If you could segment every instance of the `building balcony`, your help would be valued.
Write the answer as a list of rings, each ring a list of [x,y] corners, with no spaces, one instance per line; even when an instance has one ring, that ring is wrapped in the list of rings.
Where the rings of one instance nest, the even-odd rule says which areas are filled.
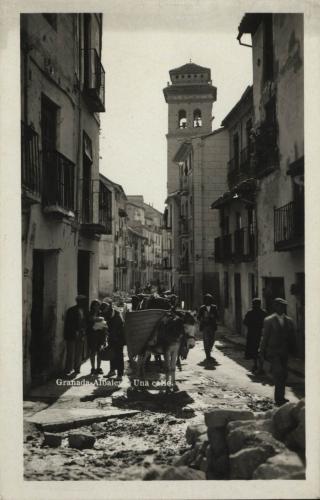
[[[21,176],[22,194],[23,198],[28,204],[39,203],[41,200],[41,167],[39,147],[39,138],[37,133],[31,127],[26,125],[22,121],[21,126]]]
[[[179,234],[180,236],[188,234],[189,230],[189,226],[188,221],[185,216],[181,216],[179,220]]]
[[[233,159],[228,162],[228,185],[230,190],[242,182],[255,176],[251,161],[251,154],[250,149],[246,147],[241,151],[240,158],[240,162],[237,162]]]
[[[249,261],[254,259],[256,255],[256,234],[253,228],[242,228],[235,231],[234,234],[233,261],[238,262]]]
[[[285,251],[304,246],[304,205],[293,201],[279,208],[274,209],[274,246],[276,251]]]
[[[221,237],[215,238],[215,262],[219,262],[221,263],[230,261],[232,258],[232,234],[228,234]]]
[[[182,176],[180,179],[180,190],[187,193],[189,192],[189,180],[188,176]]]
[[[271,123],[263,122],[257,131],[255,138],[255,150],[253,158],[254,160],[255,177],[260,178],[269,174],[279,166],[279,152],[277,142],[277,127],[275,123]]]
[[[84,49],[84,91],[91,111],[96,112],[105,112],[105,72],[97,51],[93,49]]]
[[[81,223],[81,230],[89,234],[112,234],[111,206],[111,202],[108,196],[108,190],[100,183],[99,179],[82,179],[80,182],[80,191],[82,194],[82,200],[80,221]]]
[[[170,259],[168,258],[170,257],[164,257],[163,260],[163,262],[162,266],[163,270],[172,270],[172,264]]]
[[[112,235],[112,194],[100,180],[99,193],[99,226],[103,228],[103,234]]]
[[[128,267],[128,263],[127,259],[118,257],[117,259],[116,257],[115,263],[115,267],[120,268],[126,268]]]
[[[180,260],[178,271],[181,274],[188,274],[190,271],[190,264],[188,259],[182,258]]]
[[[52,150],[43,150],[42,154],[43,180],[43,193],[42,200],[44,212],[60,216],[70,216],[74,217],[75,205],[75,164],[58,151]]]

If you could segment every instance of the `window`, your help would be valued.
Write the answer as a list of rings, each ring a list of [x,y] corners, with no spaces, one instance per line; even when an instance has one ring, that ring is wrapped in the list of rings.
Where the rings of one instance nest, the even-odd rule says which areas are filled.
[[[88,223],[92,222],[93,213],[92,200],[91,177],[91,172],[93,159],[92,148],[92,144],[90,139],[84,131],[83,136],[83,161],[82,184],[82,217],[83,223]]]
[[[265,81],[273,79],[273,62],[274,64],[273,57],[273,33],[272,18],[272,14],[266,14],[264,17],[264,29],[263,52],[263,80]]]
[[[255,298],[256,296],[255,280],[255,276],[253,273],[249,273],[248,276],[248,281],[249,299],[249,303],[251,303],[254,297]]]
[[[264,305],[267,312],[269,313],[273,312],[273,301],[276,297],[285,298],[285,293],[284,278],[280,277],[275,277],[273,278],[263,278],[263,289]]]
[[[105,234],[112,234],[112,193],[100,180],[99,203],[99,222],[105,226]]]
[[[271,127],[275,127],[276,123],[276,102],[274,97],[273,97],[266,103],[265,108],[265,122]]]
[[[201,127],[202,125],[202,121],[201,110],[199,109],[195,109],[193,115],[193,127],[196,128]]]
[[[186,112],[185,110],[180,110],[178,116],[178,125],[180,129],[186,128],[187,127],[187,123]]]
[[[224,272],[224,307],[227,308],[229,307],[229,279],[228,272]]]
[[[41,102],[41,124],[42,142],[42,146],[43,158],[45,159],[47,155],[52,155],[53,150],[56,150],[57,132],[57,117],[58,107],[48,98],[44,95],[42,95]]]
[[[235,168],[238,168],[239,166],[239,137],[238,133],[235,133],[233,136],[233,151]]]
[[[242,223],[241,214],[240,212],[236,212],[236,229],[239,230],[242,228]]]
[[[56,32],[57,30],[57,14],[43,14],[43,16],[52,27]]]
[[[246,123],[246,145],[249,153],[250,152],[252,151],[251,131],[252,129],[252,119],[250,118]]]

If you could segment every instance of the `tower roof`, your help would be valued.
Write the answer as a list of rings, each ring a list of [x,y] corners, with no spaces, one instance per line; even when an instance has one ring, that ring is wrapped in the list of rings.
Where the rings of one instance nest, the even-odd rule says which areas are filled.
[[[170,76],[173,75],[182,74],[186,74],[190,73],[197,74],[205,72],[209,72],[209,79],[211,75],[211,71],[210,68],[203,67],[198,65],[194,63],[187,63],[187,64],[171,70],[169,72]]]

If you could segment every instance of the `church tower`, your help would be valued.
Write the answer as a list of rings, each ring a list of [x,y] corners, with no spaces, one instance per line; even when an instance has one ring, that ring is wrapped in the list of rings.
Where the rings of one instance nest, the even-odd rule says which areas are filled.
[[[168,195],[179,189],[179,172],[176,164],[173,159],[182,143],[186,141],[192,137],[196,137],[208,134],[212,131],[212,106],[216,99],[217,88],[212,85],[211,76],[211,69],[200,66],[190,62],[190,63],[169,71],[171,83],[163,90],[165,99],[168,104],[168,123],[167,146],[167,191]]]

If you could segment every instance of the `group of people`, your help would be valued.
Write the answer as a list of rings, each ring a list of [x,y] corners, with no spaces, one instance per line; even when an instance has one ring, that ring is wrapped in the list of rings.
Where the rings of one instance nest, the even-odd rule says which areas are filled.
[[[123,350],[125,343],[124,325],[123,320],[119,312],[113,307],[112,300],[107,298],[101,302],[96,299],[91,302],[89,312],[86,309],[86,297],[79,294],[76,298],[76,304],[68,309],[66,314],[64,335],[67,347],[66,368],[66,372],[67,376],[76,375],[80,373],[81,365],[83,358],[83,354],[85,339],[87,339],[91,366],[91,374],[104,374],[101,365],[101,353],[104,346],[109,348],[113,354],[110,357],[110,370],[106,377],[117,376],[117,380],[122,380],[124,369],[124,363]]]
[[[264,373],[263,367],[266,360],[270,363],[270,369],[274,383],[274,398],[275,404],[279,406],[288,401],[285,397],[285,387],[288,373],[287,369],[289,354],[295,352],[295,340],[294,325],[292,319],[286,315],[286,310],[287,302],[282,298],[276,298],[274,301],[274,313],[270,315],[261,307],[261,298],[254,298],[252,302],[252,309],[247,312],[243,321],[244,324],[247,328],[247,338],[245,354],[245,358],[253,360],[252,372],[258,375]],[[212,360],[211,353],[214,344],[218,318],[218,311],[211,294],[204,295],[204,304],[199,308],[198,318],[203,338],[204,349],[206,357],[206,362]]]
[[[120,313],[113,307],[112,300],[108,298],[101,301],[93,299],[88,314],[86,310],[86,297],[79,295],[76,299],[76,305],[67,310],[65,325],[65,338],[67,345],[66,371],[68,375],[79,374],[83,357],[84,339],[87,338],[92,374],[104,374],[101,365],[101,348],[106,345],[111,349],[110,370],[106,377],[116,376],[121,381],[124,373],[124,364],[123,349],[125,344],[124,323]],[[268,315],[261,307],[261,301],[258,297],[252,300],[252,308],[245,316],[243,322],[247,329],[247,338],[245,358],[253,360],[252,372],[256,374],[263,373],[264,360],[270,362],[270,369],[273,377],[275,389],[274,396],[276,405],[281,405],[286,402],[285,395],[285,388],[287,376],[287,368],[289,353],[294,351],[295,342],[294,327],[292,319],[286,315],[286,301],[281,298],[274,299],[274,314]],[[211,354],[214,345],[218,319],[218,309],[211,294],[205,294],[203,303],[197,314],[200,332],[202,333],[206,362],[214,361]],[[148,298],[148,306],[144,304],[145,298],[142,294],[133,298],[133,310],[148,308],[162,308],[158,301],[165,300],[159,296]],[[170,299],[170,310],[175,313],[178,301],[177,295],[172,295]]]
[[[264,360],[270,362],[270,369],[274,383],[274,398],[276,405],[280,406],[288,401],[285,397],[285,387],[288,373],[287,369],[289,354],[295,352],[295,339],[294,324],[291,318],[286,315],[286,310],[287,302],[282,298],[276,298],[273,305],[274,313],[269,315],[261,307],[261,301],[258,297],[252,300],[252,308],[246,315],[243,321],[247,328],[247,339],[245,357],[253,360],[253,364],[252,371],[257,374],[263,373]]]

